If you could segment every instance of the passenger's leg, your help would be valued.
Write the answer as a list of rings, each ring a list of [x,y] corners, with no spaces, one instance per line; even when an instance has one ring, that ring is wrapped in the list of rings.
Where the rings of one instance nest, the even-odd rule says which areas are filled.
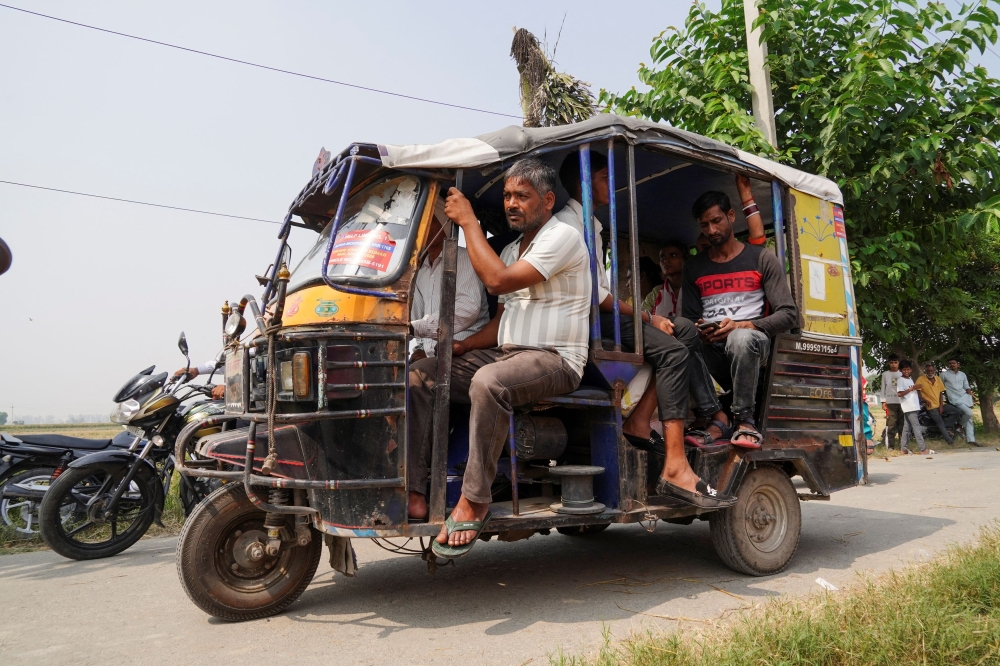
[[[735,422],[739,427],[750,426],[755,427],[754,419],[756,393],[760,368],[762,363],[768,356],[770,344],[767,335],[761,331],[754,329],[736,329],[728,336],[725,347],[730,366],[733,388],[733,397],[732,410]]]
[[[514,407],[530,403],[549,396],[571,392],[579,386],[580,378],[556,351],[533,348],[506,346],[503,354],[492,363],[481,367],[475,374],[468,389],[468,395],[472,406],[470,420],[470,452],[463,479],[462,496],[451,515],[454,521],[483,520],[492,499],[491,488],[496,472],[497,463],[509,435],[509,420]],[[467,544],[477,535],[474,531],[455,531],[449,537],[443,527],[436,541],[454,546]]]
[[[900,450],[905,454],[910,453],[908,446],[909,439],[911,435],[912,428],[910,421],[906,418],[907,416],[904,412],[903,417],[903,427],[900,442]]]
[[[428,512],[425,494],[427,490],[428,472],[431,463],[434,392],[438,359],[430,356],[410,365],[408,380],[409,384],[409,405],[408,414],[410,423],[407,465],[407,488],[409,492],[409,517],[419,519],[425,518]],[[453,357],[451,388],[451,401],[468,403],[469,386],[475,372],[501,354],[498,349],[472,350],[464,355]]]
[[[713,381],[703,356],[703,348],[697,327],[687,319],[677,317],[672,320],[674,324],[674,336],[689,350],[688,369],[691,396],[694,400],[694,412],[699,421],[698,428],[707,432],[716,440],[723,436],[723,431],[715,422],[729,426],[729,420],[718,399]]]
[[[889,403],[887,406],[888,410],[887,419],[887,428],[889,432],[889,438],[887,446],[891,448],[901,434],[904,426],[902,409],[900,403]]]

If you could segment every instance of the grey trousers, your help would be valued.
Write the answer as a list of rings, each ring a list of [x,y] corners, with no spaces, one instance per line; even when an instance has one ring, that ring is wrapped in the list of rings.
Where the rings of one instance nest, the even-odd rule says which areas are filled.
[[[553,349],[505,345],[499,348],[473,350],[453,359],[450,397],[452,402],[471,404],[469,455],[463,478],[462,494],[471,502],[488,503],[492,501],[491,488],[496,472],[497,463],[509,435],[509,420],[514,407],[534,402],[546,397],[572,392],[579,386],[581,376]],[[437,358],[429,357],[412,364],[409,371],[410,426],[407,468],[407,489],[426,494],[431,456],[434,389],[437,379]]]
[[[972,408],[966,405],[953,405],[963,413],[960,422],[960,426],[964,427],[966,441],[970,443],[975,442],[975,437]]]
[[[938,430],[949,445],[951,445],[953,441],[944,424],[942,415],[939,409],[927,409],[929,415],[934,422]]]
[[[705,345],[703,353],[707,365],[712,375],[724,389],[733,391],[732,411],[735,422],[746,421],[753,418],[760,366],[769,354],[770,341],[767,335],[758,329],[734,329],[724,342]]]
[[[903,412],[903,419],[904,423],[901,438],[900,450],[906,450],[910,435],[914,436],[918,444],[919,452],[925,452],[926,446],[918,419],[919,411]]]

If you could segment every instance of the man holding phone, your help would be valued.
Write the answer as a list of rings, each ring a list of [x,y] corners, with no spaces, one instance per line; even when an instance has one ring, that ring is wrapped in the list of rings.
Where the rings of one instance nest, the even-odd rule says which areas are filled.
[[[777,257],[762,245],[741,243],[735,237],[732,229],[737,216],[726,193],[710,191],[699,196],[691,211],[711,245],[708,250],[688,260],[684,268],[683,298],[683,316],[698,325],[704,345],[703,355],[711,373],[723,388],[733,392],[732,410],[737,429],[731,441],[738,445],[758,447],[763,440],[754,423],[755,403],[759,369],[768,356],[771,338],[792,328],[798,321],[797,309]],[[747,218],[761,215],[751,198],[742,211]]]

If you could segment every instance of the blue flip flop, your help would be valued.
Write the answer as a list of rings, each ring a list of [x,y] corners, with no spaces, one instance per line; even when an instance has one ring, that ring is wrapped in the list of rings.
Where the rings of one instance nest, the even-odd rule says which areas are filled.
[[[432,550],[436,556],[445,559],[456,559],[465,555],[471,550],[485,526],[492,517],[492,513],[488,511],[482,520],[462,521],[455,521],[450,515],[445,522],[446,533],[449,537],[453,533],[459,531],[476,531],[476,536],[466,544],[454,547],[447,544],[441,544],[435,538],[432,542]]]

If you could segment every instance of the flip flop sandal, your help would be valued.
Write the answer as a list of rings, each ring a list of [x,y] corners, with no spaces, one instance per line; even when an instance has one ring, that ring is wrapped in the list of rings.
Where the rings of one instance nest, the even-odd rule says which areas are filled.
[[[725,508],[733,505],[738,501],[736,497],[721,494],[709,484],[699,478],[695,491],[686,490],[660,477],[656,487],[656,494],[670,496],[697,507],[706,509]]]
[[[660,452],[665,451],[665,442],[660,434],[652,430],[648,438],[641,438],[637,436],[631,435],[623,432],[624,437],[633,447],[647,451],[654,452]]]
[[[435,537],[432,541],[432,550],[438,557],[446,559],[456,559],[465,555],[472,549],[485,526],[492,517],[492,513],[488,511],[482,520],[462,521],[454,521],[450,515],[445,522],[446,533],[449,537],[453,533],[459,531],[475,531],[476,535],[466,544],[459,546],[452,546],[439,543]]]
[[[733,435],[730,444],[737,447],[749,449],[760,449],[763,438],[761,434],[754,427],[744,427],[739,428]],[[750,437],[755,441],[749,442],[744,440],[738,441],[741,436]]]
[[[732,435],[733,430],[731,425],[722,422],[716,419],[712,419],[711,424],[719,428],[721,435],[717,438],[706,430],[696,429],[689,429],[685,434],[685,444],[697,448],[705,448],[717,441],[721,441],[728,440]]]

